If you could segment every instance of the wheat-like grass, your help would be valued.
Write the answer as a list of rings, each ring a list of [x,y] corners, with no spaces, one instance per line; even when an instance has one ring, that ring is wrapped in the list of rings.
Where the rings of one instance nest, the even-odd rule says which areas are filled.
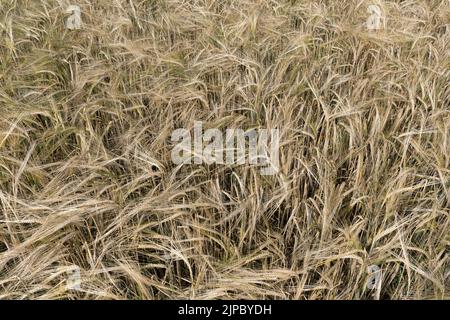
[[[448,268],[450,181],[450,89],[450,5],[448,0],[371,1],[359,0],[114,0],[0,0],[0,299],[448,299]],[[280,132],[280,173],[265,177],[252,165],[173,165],[171,134],[177,128],[191,129],[195,120],[215,128],[278,128]],[[369,4],[380,6],[386,19],[384,29],[368,31],[365,25]],[[78,30],[65,29],[66,7],[76,4],[81,7],[83,26]],[[380,285],[372,291],[366,287],[368,265],[377,265],[383,270]],[[69,290],[66,285],[67,271],[75,265],[81,267],[81,290]]]

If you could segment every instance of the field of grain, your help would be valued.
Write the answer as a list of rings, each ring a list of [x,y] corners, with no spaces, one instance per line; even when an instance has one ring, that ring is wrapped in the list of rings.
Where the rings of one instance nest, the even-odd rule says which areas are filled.
[[[87,0],[0,0],[0,299],[449,299],[450,133],[450,0]],[[248,164],[176,164],[171,160],[172,134],[177,128],[192,129],[195,121],[202,121],[204,127],[224,130],[236,128],[279,129],[279,172],[263,176],[257,166]],[[380,8],[382,25],[374,31],[367,27],[371,4]],[[68,28],[69,5],[80,7],[81,28]],[[379,268],[376,287],[368,288],[369,265]],[[74,271],[80,283],[68,286]]]

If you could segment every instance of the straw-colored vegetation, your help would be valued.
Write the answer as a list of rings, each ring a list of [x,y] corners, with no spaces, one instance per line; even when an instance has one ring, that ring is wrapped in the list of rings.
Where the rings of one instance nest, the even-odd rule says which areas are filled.
[[[180,299],[428,299],[449,298],[448,277],[450,148],[449,75],[450,4],[448,0],[372,1],[354,0],[136,0],[0,0],[0,299]],[[173,145],[171,134],[177,128],[192,128],[195,120],[211,128],[280,128],[280,173],[264,177],[255,165],[174,165],[170,156]],[[367,31],[368,5],[378,4],[386,18],[384,30]],[[81,6],[82,30],[65,29],[68,4]],[[383,271],[378,289],[367,289],[367,266],[377,264]],[[67,289],[67,271],[75,265],[81,267],[81,291]]]

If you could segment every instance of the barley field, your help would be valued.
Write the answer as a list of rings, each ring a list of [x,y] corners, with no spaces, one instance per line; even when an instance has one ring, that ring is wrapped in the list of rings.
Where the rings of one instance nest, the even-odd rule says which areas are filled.
[[[0,299],[275,299],[298,300],[333,299],[449,299],[450,129],[450,1],[446,0],[67,0],[0,0]],[[275,174],[263,175],[258,165],[209,163],[176,164],[172,160],[173,132],[181,127],[191,132],[197,120],[206,128],[279,130],[279,168]]]

